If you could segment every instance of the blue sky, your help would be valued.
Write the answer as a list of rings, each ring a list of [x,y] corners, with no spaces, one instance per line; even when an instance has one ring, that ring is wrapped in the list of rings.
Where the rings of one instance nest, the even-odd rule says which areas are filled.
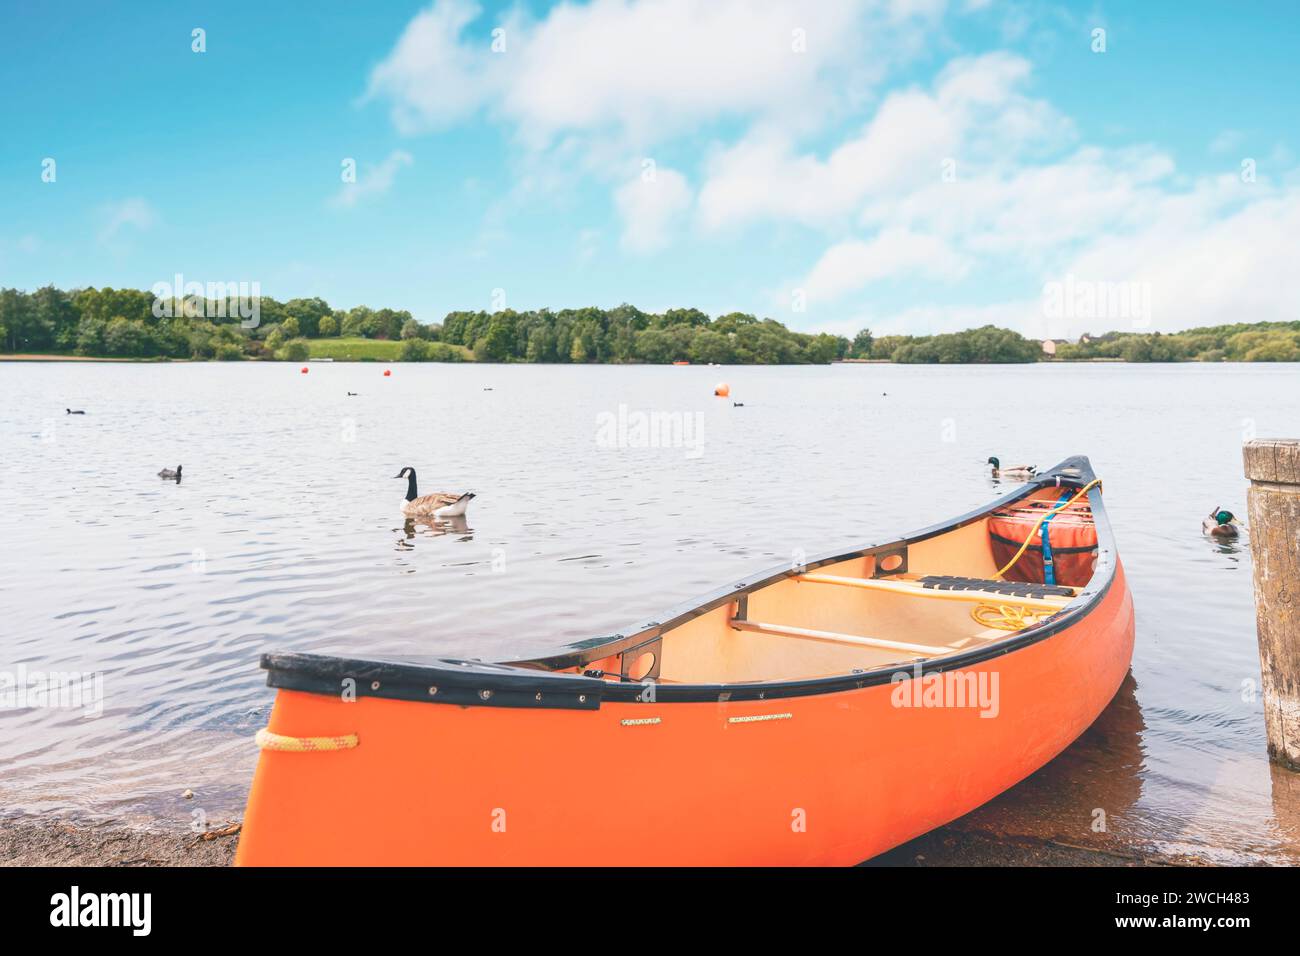
[[[434,322],[450,309],[618,304],[751,311],[809,330],[924,333],[993,322],[1037,335],[1298,318],[1300,25],[1295,4],[1162,3],[1051,4],[970,0],[599,0],[589,3],[318,3],[306,8],[270,3],[70,3],[38,8],[5,0],[0,28],[0,286],[151,286],[180,272],[189,281],[256,281],[275,298],[321,295],[337,307],[392,305]],[[1149,308],[1131,313],[1045,308],[1048,285],[1061,289],[1143,289]],[[193,29],[206,30],[206,53],[191,50]],[[346,159],[356,160],[357,183],[340,181]],[[41,181],[44,160],[54,159],[55,181]]]

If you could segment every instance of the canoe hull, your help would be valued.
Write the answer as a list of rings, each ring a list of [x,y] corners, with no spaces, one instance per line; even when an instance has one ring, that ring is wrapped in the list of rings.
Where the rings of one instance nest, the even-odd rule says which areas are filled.
[[[249,865],[854,865],[973,810],[1040,768],[1076,739],[1112,700],[1130,666],[1135,613],[1119,560],[1109,587],[1091,611],[1041,640],[954,670],[837,692],[768,700],[651,703],[608,700],[595,709],[535,710],[523,721],[516,709],[451,705],[367,697],[350,702],[323,694],[281,689],[268,728],[286,736],[357,735],[359,747],[331,752],[263,752],[252,786],[237,861]]]

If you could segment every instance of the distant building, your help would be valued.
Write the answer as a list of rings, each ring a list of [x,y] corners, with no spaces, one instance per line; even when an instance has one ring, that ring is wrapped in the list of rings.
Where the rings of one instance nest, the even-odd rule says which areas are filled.
[[[1043,340],[1041,344],[1042,350],[1045,354],[1054,357],[1057,352],[1057,343],[1051,339]]]

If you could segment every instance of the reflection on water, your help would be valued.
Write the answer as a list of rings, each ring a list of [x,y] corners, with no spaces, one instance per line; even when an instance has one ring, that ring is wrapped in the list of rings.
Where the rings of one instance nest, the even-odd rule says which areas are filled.
[[[417,535],[429,538],[434,538],[449,534],[461,535],[460,541],[472,541],[472,534],[465,516],[457,516],[445,518],[406,518],[400,537],[396,545],[399,550],[409,551],[414,549]]]
[[[0,541],[0,666],[102,672],[105,696],[102,717],[51,709],[0,709],[0,805],[6,808],[125,815],[186,825],[196,804],[212,818],[240,810],[256,755],[249,738],[266,720],[272,697],[255,662],[263,649],[317,650],[390,657],[523,657],[572,639],[607,633],[792,555],[875,542],[974,507],[1015,484],[989,475],[988,456],[1046,466],[1077,452],[1091,455],[1104,487],[1139,618],[1133,672],[1114,704],[1079,742],[1041,772],[975,814],[984,824],[1084,845],[1148,845],[1223,860],[1281,860],[1296,852],[1297,781],[1266,763],[1247,538],[1222,542],[1201,534],[1200,521],[1216,505],[1244,514],[1240,445],[1247,421],[1261,434],[1294,434],[1300,411],[1295,365],[743,368],[739,369],[401,365],[389,379],[373,364],[313,365],[309,377],[281,364],[0,365]],[[405,521],[390,476],[411,463],[431,486],[474,489],[473,521]],[[691,448],[600,435],[598,422],[663,411],[693,424]],[[184,463],[184,482],[158,481],[158,470]],[[735,403],[712,398],[718,378],[729,380]],[[89,413],[68,419],[67,404]]]

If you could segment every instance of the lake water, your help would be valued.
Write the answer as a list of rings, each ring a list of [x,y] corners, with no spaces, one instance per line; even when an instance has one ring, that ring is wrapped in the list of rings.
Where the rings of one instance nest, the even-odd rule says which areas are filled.
[[[176,364],[162,365],[0,363],[0,630],[0,669],[102,673],[103,713],[41,708],[0,710],[0,807],[9,812],[71,813],[184,827],[197,806],[212,819],[238,816],[257,755],[250,737],[266,722],[272,698],[256,660],[263,649],[334,650],[361,656],[512,656],[607,632],[794,555],[884,540],[974,507],[1005,490],[982,464],[989,455],[1047,466],[1072,454],[1089,454],[1100,476],[1139,614],[1133,674],[1100,722],[1058,761],[975,815],[982,825],[1085,845],[1146,845],[1223,861],[1300,860],[1300,780],[1268,766],[1260,702],[1248,540],[1222,545],[1201,536],[1200,519],[1218,505],[1245,516],[1242,438],[1300,435],[1300,367],[1293,365],[1037,365],[1021,367],[578,367],[414,365],[341,364]],[[477,491],[465,529],[446,534],[405,526],[398,509],[405,485],[392,477],[407,464],[418,469],[421,491]],[[635,447],[637,413],[670,413],[688,441],[671,448]],[[178,486],[154,475],[181,462],[185,478]],[[711,397],[717,380],[732,384],[731,400]],[[1098,807],[1106,812],[1106,830],[1093,831]]]

